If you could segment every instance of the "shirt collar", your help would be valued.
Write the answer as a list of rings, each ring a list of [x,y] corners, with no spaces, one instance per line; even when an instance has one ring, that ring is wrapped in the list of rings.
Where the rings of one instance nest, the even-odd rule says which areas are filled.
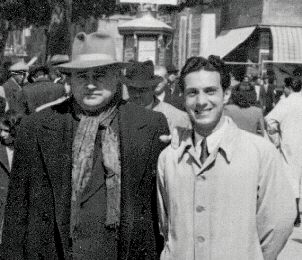
[[[216,151],[222,152],[228,162],[230,162],[232,158],[233,152],[235,148],[235,141],[238,129],[238,128],[230,117],[225,116],[225,121],[222,126],[213,133],[207,137],[208,150],[210,154]],[[181,137],[180,145],[178,149],[178,159],[181,160],[186,152],[192,153],[196,153],[192,137],[194,132],[191,130],[186,130]],[[200,140],[196,145],[200,145]]]
[[[223,136],[226,128],[227,126],[227,122],[224,116],[223,121],[223,122],[220,128],[215,131],[208,136],[206,138],[207,143],[207,147],[208,151],[210,154],[214,152],[217,147],[218,147]],[[196,143],[195,144],[195,148],[197,152],[198,150],[200,155],[201,142],[202,142],[204,138],[203,138]],[[194,134],[196,134],[195,132],[194,130]]]

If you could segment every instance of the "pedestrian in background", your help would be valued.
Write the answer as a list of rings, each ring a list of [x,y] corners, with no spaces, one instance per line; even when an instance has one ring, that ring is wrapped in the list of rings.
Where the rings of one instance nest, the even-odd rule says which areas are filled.
[[[250,132],[255,134],[259,134],[264,137],[265,133],[264,120],[262,109],[256,105],[256,93],[252,85],[250,85],[250,89],[246,90],[241,90],[240,85],[232,90],[231,97],[231,103],[226,105],[224,109],[225,115],[230,117],[236,124],[239,128]]]
[[[157,94],[156,89],[163,87],[161,84],[165,84],[166,80],[161,77],[162,76],[155,75],[153,61],[147,61],[145,62],[133,62],[131,67],[130,65],[127,71],[125,77],[125,83],[128,89],[129,97],[129,101],[135,103],[144,107],[144,108],[151,109],[154,111],[162,113],[166,118],[168,123],[170,132],[172,133],[173,129],[178,128],[190,129],[191,127],[190,121],[188,116],[185,112],[180,110],[176,108],[172,105],[163,101],[159,100]]]
[[[11,172],[12,164],[14,153],[14,145],[17,133],[17,129],[22,119],[22,115],[13,110],[8,110],[0,119],[0,245],[1,243],[3,222],[8,188],[10,172]]]
[[[9,79],[1,86],[0,87],[0,96],[2,96],[6,101],[6,110],[11,109],[17,111],[19,106],[18,101],[18,96],[24,85],[27,80],[27,76],[29,69],[29,65],[24,62],[23,60],[12,65],[9,69]]]
[[[301,222],[299,205],[301,194],[302,163],[302,92],[302,81],[298,78],[293,78],[291,85],[287,86],[288,92],[286,92],[288,97],[281,100],[279,102],[274,108],[265,118],[266,123],[269,136],[274,144],[280,151],[286,164],[289,168],[290,178],[293,185],[296,201],[296,207],[297,211],[295,225],[299,226]]]

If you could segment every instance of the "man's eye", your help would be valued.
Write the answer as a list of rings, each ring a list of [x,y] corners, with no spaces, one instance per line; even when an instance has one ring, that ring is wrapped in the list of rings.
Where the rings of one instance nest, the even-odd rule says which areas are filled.
[[[197,94],[197,91],[194,89],[190,89],[185,92],[186,96],[193,96]]]
[[[212,95],[216,93],[216,90],[214,89],[209,89],[205,91],[206,94],[211,95]]]
[[[81,79],[84,80],[88,79],[88,75],[86,74],[78,74],[76,75],[77,79]]]
[[[95,72],[94,78],[95,76],[95,78],[104,77],[106,76],[106,71],[105,70],[103,71],[99,71]]]

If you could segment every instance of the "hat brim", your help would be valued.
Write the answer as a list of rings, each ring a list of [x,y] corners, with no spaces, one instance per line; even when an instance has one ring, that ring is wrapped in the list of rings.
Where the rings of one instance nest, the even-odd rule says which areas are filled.
[[[74,61],[73,61],[61,64],[57,66],[56,66],[59,70],[64,71],[84,70],[100,67],[104,66],[113,65],[122,66],[127,63],[121,62],[119,62],[115,60],[76,60]]]
[[[124,82],[126,85],[127,86],[139,89],[146,88],[151,88],[155,89],[158,84],[163,81],[163,78],[159,76],[154,76],[150,79],[146,80],[133,80],[126,77],[124,77]]]

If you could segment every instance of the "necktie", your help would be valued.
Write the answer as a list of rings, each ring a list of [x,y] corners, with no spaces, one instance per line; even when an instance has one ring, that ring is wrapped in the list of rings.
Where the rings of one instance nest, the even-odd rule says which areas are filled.
[[[207,143],[206,138],[204,138],[201,143],[201,153],[200,158],[201,164],[205,164],[204,163],[209,155],[207,147]]]

